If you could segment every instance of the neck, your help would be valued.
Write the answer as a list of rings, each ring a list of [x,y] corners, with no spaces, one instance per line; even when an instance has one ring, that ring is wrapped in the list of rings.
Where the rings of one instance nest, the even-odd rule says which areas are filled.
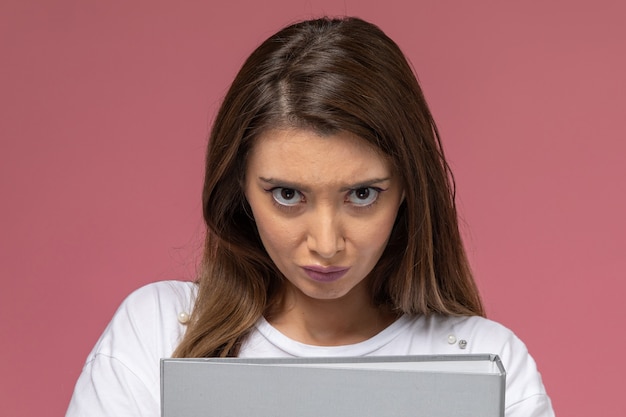
[[[355,288],[347,295],[338,299],[326,300],[313,299],[306,296],[293,287],[287,289],[282,309],[270,319],[270,323],[283,334],[302,343],[321,346],[337,346],[357,343],[369,339],[387,327],[396,319],[397,315],[385,309],[372,305],[364,285]]]

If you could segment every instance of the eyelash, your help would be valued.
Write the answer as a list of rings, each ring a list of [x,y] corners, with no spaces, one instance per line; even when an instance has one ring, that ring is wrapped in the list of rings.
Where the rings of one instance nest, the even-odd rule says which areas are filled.
[[[304,195],[299,191],[291,188],[285,187],[273,187],[273,188],[266,190],[270,195],[272,199],[272,203],[279,209],[287,212],[291,212],[298,209],[299,204],[304,200]],[[289,190],[295,193],[300,195],[301,201],[298,202],[292,205],[280,204],[282,203],[278,202],[274,194],[276,192],[282,190]]]
[[[269,194],[272,199],[272,203],[279,209],[287,212],[291,212],[298,209],[300,203],[305,202],[306,200],[304,195],[298,190],[286,187],[275,187],[264,190]],[[364,205],[351,204],[352,208],[359,211],[368,210],[372,208],[376,204],[377,204],[381,193],[387,190],[377,187],[370,187],[359,187],[348,191],[346,195],[346,200],[349,204],[348,197],[358,191],[367,189],[372,190],[376,193],[376,198],[371,203]],[[289,190],[300,195],[302,200],[292,205],[282,204],[276,200],[274,193],[280,190]]]
[[[361,187],[350,190],[347,195],[347,198],[361,190],[368,190],[368,197],[372,191],[375,193],[373,201],[367,204],[362,205],[356,204],[352,204],[352,207],[357,210],[366,210],[371,208],[378,202],[380,195],[384,190],[378,187],[374,187],[368,186],[370,187]]]

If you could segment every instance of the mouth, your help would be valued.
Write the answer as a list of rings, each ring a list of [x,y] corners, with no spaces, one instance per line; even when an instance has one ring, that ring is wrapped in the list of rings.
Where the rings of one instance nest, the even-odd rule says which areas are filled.
[[[302,267],[302,268],[308,277],[315,281],[322,282],[332,282],[337,280],[344,276],[350,268],[348,267],[336,267],[306,266]]]

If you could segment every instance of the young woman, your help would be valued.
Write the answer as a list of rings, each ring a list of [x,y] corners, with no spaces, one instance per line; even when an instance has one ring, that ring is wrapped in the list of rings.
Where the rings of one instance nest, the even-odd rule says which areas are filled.
[[[445,160],[436,127],[413,72],[397,45],[375,26],[356,18],[308,20],[285,28],[261,44],[245,62],[227,94],[213,126],[206,161],[203,208],[207,228],[202,271],[196,283],[164,282],[149,285],[132,294],[122,305],[87,360],[70,405],[67,416],[159,416],[159,358],[237,356],[243,357],[344,356],[485,353],[499,354],[507,371],[506,416],[553,416],[553,412],[534,362],[521,341],[510,331],[486,319],[459,234],[451,173]]]

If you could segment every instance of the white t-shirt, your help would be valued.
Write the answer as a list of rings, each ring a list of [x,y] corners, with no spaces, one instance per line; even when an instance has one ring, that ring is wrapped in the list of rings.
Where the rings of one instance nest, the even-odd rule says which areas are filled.
[[[166,281],[147,285],[134,292],[123,302],[89,356],[76,385],[66,417],[87,417],[160,416],[160,358],[170,357],[184,334],[185,326],[179,322],[179,314],[191,312],[194,302],[196,285],[188,282]],[[507,372],[506,387],[506,417],[552,417],[554,413],[534,361],[530,356],[524,344],[508,329],[492,321],[478,317],[447,317],[435,315],[427,318],[403,316],[383,331],[368,340],[353,345],[326,347],[308,345],[292,340],[274,328],[264,319],[259,320],[240,352],[240,357],[337,356],[359,356],[484,353],[499,355]]]

